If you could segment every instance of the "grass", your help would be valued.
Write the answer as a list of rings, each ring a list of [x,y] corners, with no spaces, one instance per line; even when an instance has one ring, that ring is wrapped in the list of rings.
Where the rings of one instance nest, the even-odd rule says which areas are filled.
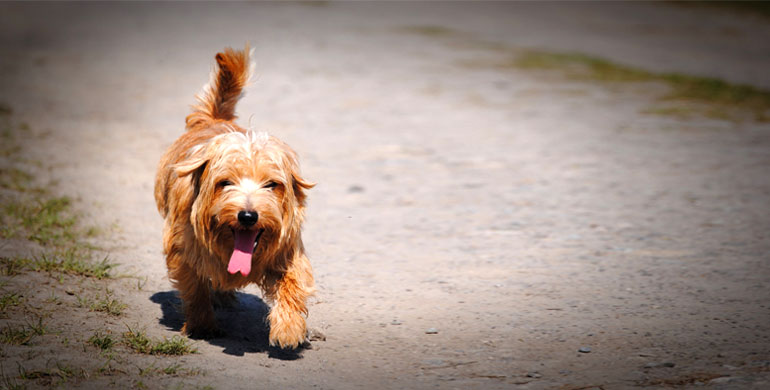
[[[169,339],[157,340],[150,339],[143,331],[134,331],[129,327],[127,332],[123,333],[123,343],[130,348],[139,353],[154,355],[183,355],[197,353],[197,349],[191,346],[188,339],[180,336],[175,336]]]
[[[32,270],[52,273],[55,272],[99,279],[103,279],[111,277],[110,270],[116,266],[105,257],[102,261],[94,262],[89,259],[90,255],[90,251],[79,248],[68,248],[62,251],[51,253],[44,253],[36,258],[28,265]]]
[[[459,33],[454,30],[446,27],[433,25],[413,25],[411,26],[405,26],[401,28],[402,31],[408,33],[421,35],[431,37],[444,37],[457,35]]]
[[[40,303],[44,311],[50,308],[64,307],[53,291],[45,301],[33,294],[26,295],[23,291],[31,286],[29,281],[13,277],[30,272],[46,273],[60,283],[81,283],[84,278],[104,280],[112,277],[115,265],[106,257],[96,257],[98,248],[91,244],[91,239],[103,233],[100,228],[84,226],[81,215],[76,211],[73,199],[55,193],[54,182],[40,184],[49,174],[38,174],[46,169],[45,164],[26,158],[22,141],[34,137],[28,125],[12,123],[10,107],[0,103],[0,251],[0,274],[5,276],[0,304],[0,312],[5,313],[7,309],[19,305],[24,309],[8,311],[14,315],[34,309]],[[88,373],[81,369],[75,369],[57,362],[55,367],[39,371],[27,371],[19,364],[19,375],[15,378],[2,377],[0,388],[25,388],[24,380],[35,379],[36,385],[57,386],[73,377],[87,377]],[[49,332],[41,317],[34,321],[9,323],[0,329],[0,343],[25,346],[33,344],[36,338]],[[119,317],[128,306],[112,296],[108,293],[88,302],[88,309]],[[109,351],[121,341],[108,334],[95,333],[87,342],[103,351]],[[65,326],[62,343],[66,349],[72,335]],[[22,354],[26,360],[35,359],[36,348]],[[15,291],[6,291],[6,285],[15,287]],[[15,249],[11,251],[2,250],[7,246]],[[21,255],[19,249],[31,253]],[[9,241],[14,245],[6,245],[2,241]],[[78,278],[64,278],[67,274]],[[60,347],[54,354],[62,352]]]
[[[148,367],[143,369],[141,367],[139,370],[139,376],[145,376],[159,374],[173,376],[194,376],[199,374],[200,372],[196,370],[185,368],[180,364],[175,363],[170,365],[163,368],[156,367],[154,363]]]
[[[26,385],[22,383],[17,382],[14,378],[6,376],[4,372],[0,381],[0,387],[4,390],[23,390],[27,389]]]
[[[96,332],[90,339],[89,337],[88,343],[98,348],[103,351],[108,351],[112,349],[116,344],[116,340],[112,338],[112,336],[108,334],[101,334],[101,332]]]
[[[93,298],[85,299],[76,296],[82,307],[106,314],[99,317],[122,316],[128,307],[107,289],[105,294],[98,291],[100,285],[106,288],[108,282],[103,280],[113,278],[116,265],[107,257],[97,256],[100,249],[92,244],[94,237],[104,234],[101,228],[85,225],[73,199],[55,192],[55,181],[50,181],[45,164],[26,158],[23,140],[34,139],[35,135],[26,124],[12,124],[10,107],[0,104],[0,274],[7,277],[0,281],[0,314],[13,318],[23,313],[53,310],[51,314],[54,321],[51,325],[62,335],[62,340],[52,352],[55,358],[45,357],[50,362],[56,362],[55,355],[73,348],[70,340],[76,340],[86,354],[90,344],[102,352],[97,356],[109,358],[98,374],[126,373],[109,365],[116,347],[125,342],[119,337],[106,332],[96,332],[89,338],[75,335],[67,324],[60,330],[61,308],[69,308],[54,293],[64,287],[67,294],[74,295],[67,284],[76,284]],[[58,386],[75,378],[89,378],[87,370],[58,363],[41,370],[25,370],[19,361],[19,374],[14,378],[3,375],[0,379],[0,389]],[[49,332],[41,318],[25,322],[21,316],[21,321],[5,322],[0,329],[0,344],[25,346],[17,356],[24,361],[36,360],[38,346],[50,338],[39,338]],[[157,355],[195,353],[185,338],[175,338],[170,340],[150,340],[145,347],[148,353]],[[53,287],[50,297],[24,293],[28,289],[34,287],[26,277],[16,276],[38,272],[30,279],[46,283],[45,278],[50,277],[66,285]],[[179,368],[171,366],[168,371],[181,372]],[[99,279],[95,282],[82,283],[87,279]],[[11,310],[15,305],[22,308]]]
[[[163,341],[159,341],[154,344],[151,350],[151,354],[172,355],[183,355],[197,352],[197,349],[191,346],[187,338],[179,336],[174,336],[170,339],[164,339]]]
[[[36,176],[28,171],[21,153],[20,139],[24,138],[30,127],[24,124],[14,125],[10,119],[11,108],[0,109],[0,158],[7,158],[9,163],[0,165],[0,215],[0,238],[11,239],[21,239],[37,243],[43,248],[40,254],[31,259],[18,256],[0,256],[0,272],[6,276],[14,276],[26,269],[43,272],[68,274],[101,279],[111,277],[110,270],[115,266],[105,258],[100,261],[93,261],[95,247],[86,240],[102,233],[97,227],[83,227],[80,216],[74,209],[72,200],[66,196],[54,196],[49,189],[35,184],[34,180]],[[0,108],[8,106],[0,104]]]
[[[0,274],[4,276],[14,276],[19,274],[27,267],[31,260],[21,257],[8,257],[2,256],[0,259]]]
[[[127,307],[127,305],[114,298],[109,297],[100,300],[92,304],[90,308],[95,311],[104,312],[111,315],[116,316],[120,316],[124,311]]]
[[[0,331],[0,343],[4,344],[19,345],[28,345],[34,336],[41,336],[47,333],[47,330],[42,321],[42,318],[39,318],[37,323],[28,323],[25,325],[13,326],[9,324]]]
[[[40,199],[35,202],[27,204],[8,205],[17,207],[13,209],[9,208],[5,211],[11,215],[15,214],[25,228],[28,233],[28,239],[39,243],[43,245],[53,244],[57,244],[61,245],[69,241],[75,240],[77,233],[74,228],[76,221],[75,216],[70,213],[71,200],[65,196]]]
[[[11,325],[8,325],[0,331],[0,343],[6,344],[17,345],[25,345],[31,340],[34,335],[32,331],[24,326],[15,327]]]
[[[0,296],[0,312],[4,312],[7,306],[18,306],[21,302],[21,295],[16,293],[12,292]]]
[[[526,50],[515,56],[510,62],[502,64],[502,66],[524,69],[557,70],[574,79],[608,83],[631,82],[663,82],[669,87],[669,92],[660,97],[661,101],[691,103],[691,106],[656,107],[645,112],[654,114],[687,117],[697,114],[716,119],[739,120],[748,114],[758,121],[768,121],[770,109],[770,91],[747,85],[731,83],[717,78],[703,77],[671,72],[657,73],[621,64],[604,59],[580,53],[555,53],[536,50]]]
[[[21,257],[0,257],[0,273],[6,276],[14,276],[26,269],[52,273],[54,272],[102,279],[112,277],[110,270],[116,266],[106,257],[99,261],[93,261],[94,247],[84,239],[100,233],[95,227],[84,230],[78,229],[78,217],[71,209],[71,201],[66,197],[47,197],[39,194],[32,199],[9,201],[3,207],[0,217],[1,224],[0,233],[1,238],[21,237],[36,242],[45,248],[42,253],[32,259]]]
[[[19,364],[19,378],[25,380],[37,380],[39,384],[49,387],[57,387],[67,381],[67,380],[76,376],[75,371],[72,367],[68,366],[57,361],[55,368],[51,368],[44,370],[40,370],[28,371]],[[86,377],[85,371],[81,369],[81,376]]]
[[[747,85],[733,84],[719,79],[694,76],[675,73],[651,74],[669,85],[673,88],[668,98],[683,99],[728,105],[738,105],[758,110],[765,110],[770,109],[770,91],[760,89]]]
[[[128,306],[117,299],[113,298],[111,292],[108,290],[105,297],[98,300],[93,300],[89,298],[77,297],[79,306],[88,308],[93,311],[104,312],[113,316],[121,316],[127,307]]]
[[[4,219],[14,222],[12,226],[17,226],[15,230],[6,232],[5,235],[14,236],[17,232],[22,234],[27,239],[43,245],[50,245],[63,246],[70,242],[75,241],[79,233],[74,227],[77,221],[76,216],[70,211],[71,201],[67,196],[57,197],[50,197],[42,195],[32,198],[21,198],[15,201],[11,200],[4,205],[3,212]]]
[[[642,113],[645,114],[657,115],[674,117],[682,120],[690,119],[698,114],[698,110],[694,108],[682,106],[664,106],[662,107],[651,107],[643,110]]]
[[[0,188],[16,191],[30,191],[29,183],[33,181],[33,176],[27,172],[15,167],[0,167]],[[14,154],[19,151],[11,150],[7,153]]]
[[[328,1],[318,0],[311,0],[307,1],[299,1],[298,3],[302,5],[314,7],[321,7],[328,6],[329,2]]]
[[[179,374],[183,370],[179,364],[173,364],[167,367],[166,367],[161,370],[164,374],[169,375],[174,375]]]
[[[507,56],[502,61],[484,62],[475,60],[463,62],[463,65],[473,67],[488,67],[500,69],[515,69],[557,71],[572,79],[602,83],[627,83],[658,82],[666,84],[670,90],[658,99],[665,103],[666,107],[654,107],[644,111],[649,114],[673,116],[682,119],[698,116],[738,122],[748,118],[761,122],[770,121],[770,91],[749,85],[732,83],[718,78],[696,76],[673,72],[654,72],[582,53],[568,52],[553,52],[541,50],[517,50],[498,43],[478,39],[467,33],[440,26],[428,25],[415,25],[400,28],[405,32],[444,40],[450,44],[462,44],[467,47],[492,50],[503,53]],[[757,8],[770,9],[770,6],[755,7],[753,3],[749,8]]]
[[[569,76],[577,78],[604,81],[622,82],[637,81],[650,81],[652,76],[649,72],[629,67],[621,66],[609,61],[579,53],[555,53],[533,50],[527,50],[514,57],[511,62],[505,65],[523,69],[533,69],[562,70],[567,72]]]

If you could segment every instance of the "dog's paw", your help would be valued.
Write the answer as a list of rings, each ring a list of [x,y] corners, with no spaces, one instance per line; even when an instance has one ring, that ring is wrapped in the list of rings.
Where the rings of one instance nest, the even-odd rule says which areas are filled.
[[[226,334],[216,326],[191,326],[188,321],[182,326],[181,332],[190,338],[195,339],[211,339],[223,337]]]
[[[295,349],[304,343],[306,338],[306,327],[305,320],[299,313],[293,313],[289,315],[274,315],[275,313],[271,311],[270,320],[270,328],[269,341],[271,346],[277,346],[286,349]]]

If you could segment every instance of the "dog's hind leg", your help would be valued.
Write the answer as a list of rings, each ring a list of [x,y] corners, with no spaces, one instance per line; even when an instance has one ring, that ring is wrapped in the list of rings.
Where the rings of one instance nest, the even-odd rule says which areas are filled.
[[[217,328],[212,305],[211,296],[211,290],[209,286],[209,281],[202,278],[195,273],[187,264],[183,263],[170,272],[170,277],[175,281],[174,285],[179,291],[183,304],[185,315],[185,323],[182,329],[182,333],[194,338],[213,338],[221,335],[221,333]]]

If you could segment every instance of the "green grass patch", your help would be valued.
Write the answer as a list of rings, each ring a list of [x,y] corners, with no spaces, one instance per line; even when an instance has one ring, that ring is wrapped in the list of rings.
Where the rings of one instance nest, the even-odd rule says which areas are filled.
[[[157,367],[153,364],[146,368],[139,368],[139,376],[159,375],[178,376],[194,376],[199,374],[200,372],[196,370],[185,368],[180,364],[175,363],[168,366],[161,368]]]
[[[579,53],[555,53],[531,50],[527,50],[516,56],[508,66],[524,69],[564,70],[571,77],[601,81],[623,82],[636,81],[649,81],[655,79],[651,73],[641,70],[616,64],[607,60]]]
[[[459,33],[452,29],[446,27],[433,25],[413,25],[411,26],[405,26],[401,28],[403,32],[420,35],[432,37],[444,37],[456,35]]]
[[[682,99],[727,105],[740,106],[756,110],[765,110],[770,109],[770,91],[759,89],[753,86],[733,84],[716,78],[709,78],[673,73],[654,74],[672,87],[672,92],[665,97],[673,99]]]
[[[165,338],[162,340],[155,340],[151,339],[142,331],[135,331],[128,327],[128,331],[123,334],[123,343],[135,351],[140,353],[154,355],[183,355],[196,353],[197,349],[191,346],[189,339],[179,336],[175,336],[171,338]]]
[[[111,335],[107,334],[101,334],[100,332],[96,332],[90,339],[89,337],[88,343],[98,348],[103,351],[108,351],[112,349],[117,343],[117,342]]]
[[[580,53],[556,53],[534,50],[526,50],[515,55],[510,62],[504,63],[500,66],[524,69],[557,70],[574,79],[609,83],[626,82],[662,82],[668,85],[670,91],[660,98],[664,101],[685,102],[694,103],[700,107],[659,107],[648,110],[648,113],[681,117],[696,113],[713,118],[731,120],[739,120],[748,114],[758,121],[770,121],[770,91],[747,85],[736,84],[715,78],[703,77],[670,72],[666,73],[657,73],[621,64],[604,59]]]
[[[684,120],[693,118],[693,117],[698,115],[698,110],[694,108],[690,107],[682,106],[657,106],[645,109],[641,112],[645,114],[667,116],[673,117]]]
[[[308,1],[299,1],[298,3],[305,6],[316,7],[324,7],[329,5],[329,1],[319,0],[310,0]]]
[[[183,370],[181,365],[179,364],[173,364],[171,365],[166,367],[160,370],[165,374],[168,375],[174,375],[178,374]]]
[[[19,294],[11,292],[0,296],[0,311],[4,312],[8,306],[18,306],[21,302],[21,297]]]
[[[22,257],[0,257],[0,273],[4,276],[14,276],[19,274],[25,269],[26,269],[31,262],[30,260]]]
[[[79,248],[69,248],[63,251],[52,253],[44,253],[31,261],[29,267],[34,270],[52,273],[54,272],[103,279],[111,277],[110,270],[116,266],[106,258],[98,262],[90,261],[90,251]]]
[[[92,310],[106,313],[114,316],[118,316],[122,315],[124,311],[127,307],[127,305],[114,298],[108,297],[97,301],[90,306]]]
[[[26,166],[17,162],[22,160],[20,141],[30,129],[25,124],[13,125],[9,117],[10,108],[7,115],[3,115],[0,109],[0,142],[3,156],[9,157],[9,163],[0,166],[0,238],[29,240],[43,247],[42,253],[31,259],[7,256],[0,257],[0,273],[7,276],[14,276],[26,269],[44,272],[67,274],[101,279],[111,277],[110,271],[115,266],[105,258],[100,261],[94,261],[94,251],[97,249],[86,240],[101,234],[100,228],[92,227],[83,227],[79,215],[73,208],[73,202],[68,196],[52,196],[48,189],[37,186],[33,183],[34,175],[27,170]]]
[[[26,390],[27,386],[23,383],[19,383],[15,378],[7,376],[3,373],[0,379],[0,387],[4,390]]]
[[[0,331],[0,343],[6,344],[19,345],[25,345],[31,340],[34,335],[34,332],[22,325],[15,327],[11,325],[8,325]]]
[[[92,227],[89,227],[85,230],[84,235],[89,238],[92,238],[100,236],[103,234],[103,230],[101,228],[94,226],[90,226]]]
[[[96,300],[77,296],[79,306],[88,308],[93,311],[103,312],[115,316],[121,316],[127,307],[128,306],[112,296],[111,292],[108,291],[103,298]]]
[[[0,331],[0,343],[4,344],[21,345],[26,345],[36,336],[41,336],[47,333],[47,329],[43,323],[41,318],[39,318],[37,323],[31,323],[29,322],[25,325],[14,326],[10,324],[6,325],[7,326]]]
[[[35,380],[40,385],[47,387],[57,387],[67,382],[70,378],[74,378],[76,375],[75,369],[58,361],[57,360],[55,368],[48,368],[44,370],[27,370],[20,365],[18,366],[19,372],[19,378],[25,380]],[[87,375],[83,369],[80,369],[80,377],[86,379]]]
[[[6,277],[0,283],[3,290],[0,296],[0,313],[15,320],[4,321],[0,330],[0,344],[20,345],[39,345],[53,340],[49,337],[40,337],[49,332],[41,317],[25,322],[22,316],[26,313],[44,312],[57,317],[65,307],[55,293],[64,287],[67,294],[73,294],[69,285],[54,287],[49,298],[6,291],[5,285],[28,286],[30,282],[23,277],[11,278],[20,274],[40,272],[33,280],[41,279],[47,285],[45,273],[60,283],[74,284],[91,290],[98,282],[83,285],[84,278],[102,279],[111,278],[115,266],[107,257],[97,256],[100,249],[92,244],[96,242],[93,238],[103,233],[99,228],[84,226],[82,215],[76,210],[73,199],[56,193],[55,181],[44,163],[26,157],[27,145],[33,145],[37,136],[26,124],[14,124],[10,108],[0,103],[0,253],[0,274]],[[57,387],[73,378],[86,378],[90,375],[84,368],[68,366],[55,360],[56,353],[71,347],[70,340],[78,340],[85,354],[89,343],[103,352],[99,356],[113,355],[111,349],[120,343],[121,338],[96,332],[86,343],[79,337],[64,329],[59,340],[47,345],[53,348],[53,357],[46,357],[46,369],[32,371],[24,369],[21,362],[36,359],[35,347],[22,347],[18,362],[19,374],[17,378],[8,378],[3,371],[0,389],[26,387]],[[127,306],[107,292],[88,302],[87,308],[114,316],[122,315]],[[109,373],[122,372],[108,367]],[[20,309],[11,309],[20,304]],[[0,345],[0,350],[9,349]]]
[[[197,349],[191,346],[188,339],[180,336],[174,336],[171,338],[162,340],[154,344],[151,351],[152,354],[171,355],[183,355],[197,352]]]
[[[748,119],[761,122],[770,121],[770,90],[730,82],[716,78],[696,76],[673,72],[654,72],[582,53],[568,52],[553,52],[533,49],[525,50],[514,49],[498,43],[476,38],[467,33],[436,25],[413,25],[399,28],[401,32],[431,37],[453,45],[475,49],[485,49],[503,54],[504,58],[500,60],[485,61],[476,59],[463,61],[460,65],[475,68],[516,69],[554,71],[560,72],[569,78],[584,81],[603,83],[631,83],[654,82],[666,84],[669,88],[669,92],[660,96],[660,100],[674,107],[655,107],[645,112],[657,115],[670,115],[681,118],[695,115],[738,122]],[[747,8],[770,9],[766,4],[759,7],[752,4]],[[682,101],[688,104],[687,108],[680,107]]]
[[[27,172],[15,167],[4,167],[0,167],[0,188],[5,189],[22,192],[30,191],[31,189],[30,183],[32,182],[33,176]],[[9,150],[8,154],[18,153],[20,150]]]
[[[17,227],[16,231],[23,231],[25,238],[43,245],[64,246],[76,240],[79,232],[74,227],[78,218],[70,211],[71,201],[68,197],[38,197],[38,199],[22,199],[4,204],[3,215],[7,220],[6,224],[13,224]]]
[[[138,352],[143,353],[149,354],[152,349],[153,342],[144,332],[140,331],[135,331],[128,327],[128,331],[123,334],[123,341],[125,345]]]

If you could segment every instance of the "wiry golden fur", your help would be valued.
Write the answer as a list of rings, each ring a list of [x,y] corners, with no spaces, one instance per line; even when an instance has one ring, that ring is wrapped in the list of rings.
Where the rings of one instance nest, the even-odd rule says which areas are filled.
[[[164,251],[170,279],[180,293],[185,312],[184,334],[199,337],[210,337],[218,334],[211,301],[232,300],[236,289],[255,283],[261,287],[265,297],[274,304],[268,316],[270,327],[269,344],[293,349],[303,342],[306,334],[306,300],[314,291],[312,271],[304,250],[300,232],[304,217],[306,190],[314,185],[301,178],[296,154],[289,146],[272,136],[243,129],[234,123],[235,107],[250,76],[248,47],[242,51],[227,50],[216,55],[217,68],[209,84],[198,98],[199,102],[186,119],[187,131],[171,145],[161,159],[155,182],[155,197],[158,210],[165,220],[163,238]],[[228,262],[234,251],[236,234],[259,232],[251,260],[251,270],[248,274],[228,272]],[[244,226],[238,215],[244,211],[255,213],[259,217],[253,226]]]

